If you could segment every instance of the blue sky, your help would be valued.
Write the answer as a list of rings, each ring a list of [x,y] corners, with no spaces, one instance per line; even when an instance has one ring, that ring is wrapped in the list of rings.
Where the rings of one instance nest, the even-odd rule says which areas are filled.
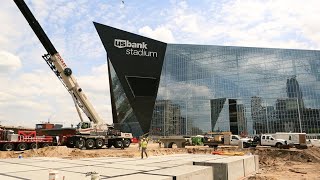
[[[26,0],[28,5],[69,67],[71,67],[79,83],[103,119],[107,122],[111,122],[111,108],[106,63],[106,53],[97,34],[92,22],[94,21],[169,43],[227,45],[269,47],[303,49],[320,49],[320,26],[318,22],[320,1],[316,0],[303,1],[299,0],[201,0],[165,0],[161,1],[155,0],[144,1],[140,0],[113,0],[79,0],[75,1],[59,0],[54,1],[44,0]],[[50,119],[51,122],[64,123],[67,127],[71,124],[76,124],[79,120],[70,96],[41,58],[45,51],[13,1],[3,1],[0,10],[0,21],[2,25],[0,29],[0,123],[7,125],[21,125],[31,127],[36,123]]]

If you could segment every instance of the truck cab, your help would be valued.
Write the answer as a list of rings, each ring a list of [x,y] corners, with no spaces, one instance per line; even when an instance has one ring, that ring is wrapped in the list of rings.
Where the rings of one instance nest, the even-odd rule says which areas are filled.
[[[241,139],[240,136],[236,135],[231,135],[230,141],[230,145],[238,145]]]
[[[264,134],[262,136],[261,134],[260,143],[263,146],[274,146],[280,148],[282,146],[287,144],[286,140],[282,139],[277,139],[272,136],[273,135]]]

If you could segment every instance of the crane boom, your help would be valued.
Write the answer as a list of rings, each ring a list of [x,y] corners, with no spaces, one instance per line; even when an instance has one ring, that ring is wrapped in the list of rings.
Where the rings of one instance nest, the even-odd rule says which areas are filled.
[[[66,64],[58,52],[55,48],[46,34],[24,1],[25,0],[14,0],[15,3],[28,22],[30,26],[48,53],[43,56],[43,58],[62,83],[71,95],[76,105],[84,112],[91,122],[93,122],[95,126],[104,124],[103,122],[88,99],[72,74],[72,69],[68,68]],[[81,120],[82,120],[81,114],[78,112]]]

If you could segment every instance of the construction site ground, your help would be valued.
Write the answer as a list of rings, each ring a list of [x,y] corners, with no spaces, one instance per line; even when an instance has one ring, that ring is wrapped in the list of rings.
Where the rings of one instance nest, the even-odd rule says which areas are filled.
[[[254,149],[239,149],[238,147],[230,146],[220,146],[217,151],[222,152],[228,152],[229,155],[236,154],[247,154],[249,153],[259,155],[259,164],[260,166],[259,171],[256,175],[252,175],[249,179],[269,180],[278,179],[288,179],[292,180],[297,179],[320,179],[320,147],[311,147],[301,150],[293,148],[289,149],[280,149],[269,147],[258,147]],[[141,156],[137,144],[131,144],[131,147],[125,149],[107,148],[95,150],[82,150],[74,148],[69,148],[62,146],[50,147],[33,150],[29,150],[22,152],[12,151],[10,152],[0,151],[0,159],[13,158],[18,158],[21,153],[22,158],[35,157],[56,157],[68,159],[93,158],[96,157],[117,157],[132,158]],[[159,145],[155,143],[149,143],[147,152],[149,156],[157,156],[175,154],[212,154],[213,149],[202,146],[188,146],[185,148],[174,148],[170,149],[166,148],[159,148]]]

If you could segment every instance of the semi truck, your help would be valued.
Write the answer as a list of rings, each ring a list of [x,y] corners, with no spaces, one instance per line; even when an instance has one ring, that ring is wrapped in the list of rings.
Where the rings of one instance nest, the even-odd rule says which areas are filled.
[[[14,131],[12,130],[0,129],[0,149],[4,151],[10,151],[14,150],[23,151],[29,149],[36,149],[40,147],[47,147],[52,145],[53,139],[52,137],[46,136],[37,136],[36,131],[27,131],[19,130],[18,133],[14,133]]]
[[[113,125],[106,124],[100,117],[86,96],[83,90],[79,85],[76,79],[73,75],[71,68],[69,68],[48,37],[24,1],[25,0],[13,0],[21,12],[40,41],[47,52],[42,57],[50,68],[60,81],[70,94],[75,105],[78,114],[81,122],[77,125],[76,134],[68,137],[67,142],[67,147],[76,147],[81,148],[86,147],[86,149],[101,148],[105,145],[109,147],[113,146],[117,148],[123,147],[129,147],[131,142],[132,134],[130,133],[123,133],[118,130],[114,129]],[[81,110],[88,117],[89,121],[84,121],[81,114]]]

